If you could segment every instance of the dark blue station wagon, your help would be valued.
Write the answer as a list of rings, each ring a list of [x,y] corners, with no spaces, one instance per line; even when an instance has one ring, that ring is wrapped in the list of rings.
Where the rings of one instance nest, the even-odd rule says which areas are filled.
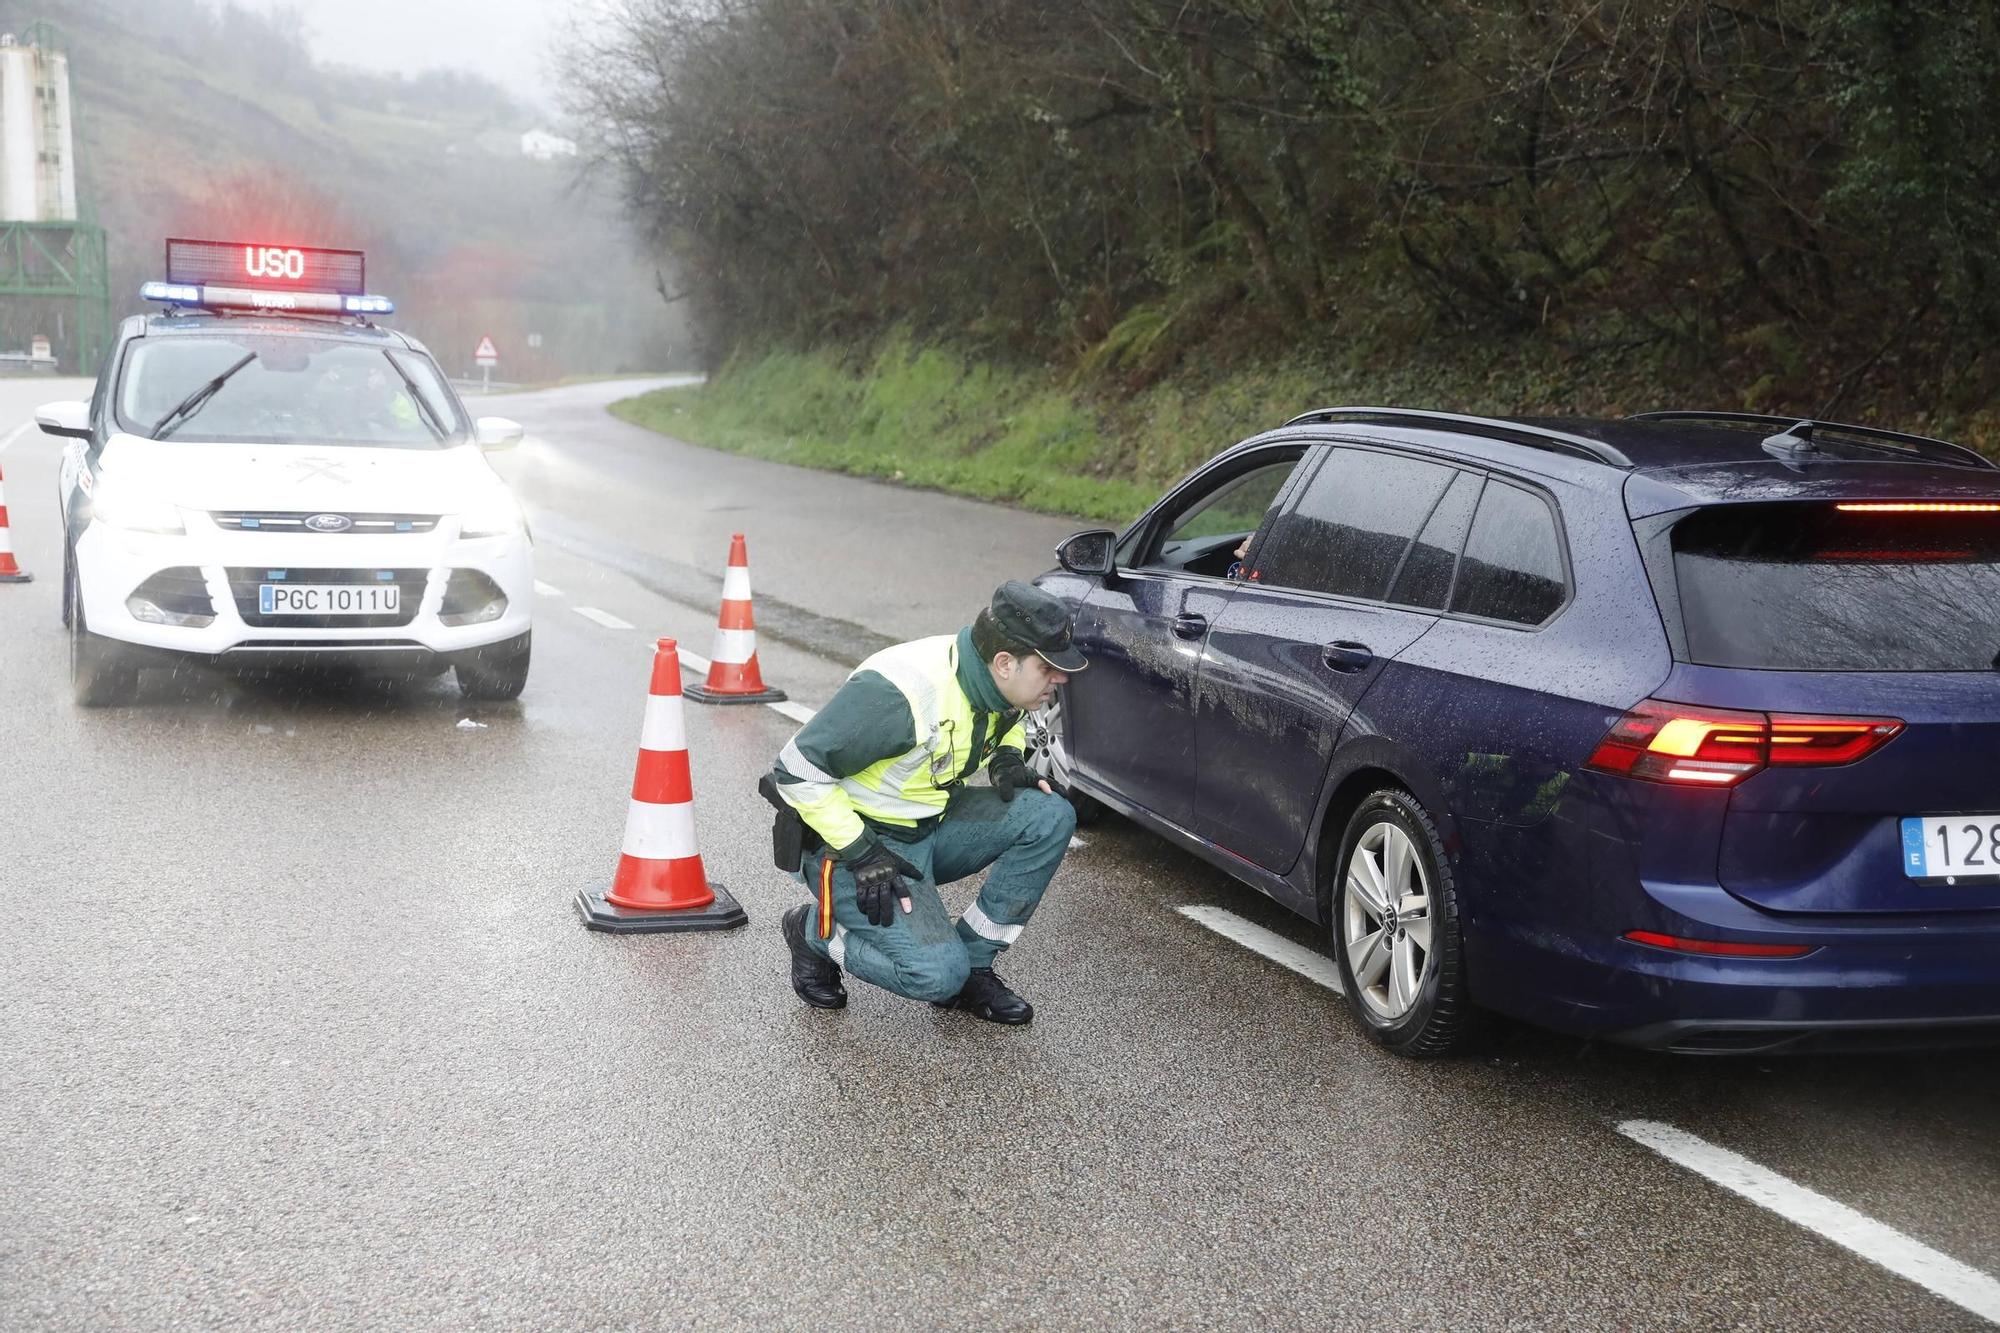
[[[1040,583],[1076,606],[1078,643],[1091,659],[1042,718],[1035,759],[1080,803],[1117,810],[1325,927],[1357,1023],[1378,1043],[1414,1055],[1457,1045],[1478,1009],[1631,1044],[1702,1053],[2000,1038],[2000,470],[1969,448],[1870,428],[1723,413],[1653,413],[1614,421],[1486,419],[1384,408],[1316,411],[1234,446],[1195,472],[1123,533],[1078,533]]]

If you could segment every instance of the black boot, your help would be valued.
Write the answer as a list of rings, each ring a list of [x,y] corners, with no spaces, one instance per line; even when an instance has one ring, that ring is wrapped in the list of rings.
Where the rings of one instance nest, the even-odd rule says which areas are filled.
[[[972,969],[965,985],[953,1000],[937,1004],[939,1008],[964,1010],[983,1020],[1010,1025],[1026,1024],[1033,1018],[1033,1006],[1013,991],[988,968]]]
[[[798,996],[810,1006],[825,1009],[837,1009],[845,1006],[848,996],[842,984],[840,969],[832,962],[813,951],[806,939],[807,922],[811,911],[810,904],[801,904],[785,912],[781,918],[781,931],[791,955],[791,984]]]

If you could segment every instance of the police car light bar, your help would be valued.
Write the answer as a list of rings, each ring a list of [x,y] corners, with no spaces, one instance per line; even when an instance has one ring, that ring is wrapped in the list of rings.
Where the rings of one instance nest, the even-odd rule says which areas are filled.
[[[173,305],[310,313],[365,315],[394,313],[393,301],[366,292],[364,251],[171,238],[166,241],[166,280],[142,285],[141,298]]]
[[[334,292],[295,291],[268,291],[263,289],[150,281],[141,285],[140,294],[143,300],[188,307],[356,315],[393,314],[395,307],[391,298],[373,294],[345,295]]]

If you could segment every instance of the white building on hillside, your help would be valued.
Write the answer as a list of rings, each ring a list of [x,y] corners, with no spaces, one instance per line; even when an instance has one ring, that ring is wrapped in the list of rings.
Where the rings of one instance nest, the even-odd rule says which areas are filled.
[[[523,132],[520,137],[520,150],[523,155],[539,161],[550,161],[559,156],[577,156],[578,148],[576,142],[539,129]]]

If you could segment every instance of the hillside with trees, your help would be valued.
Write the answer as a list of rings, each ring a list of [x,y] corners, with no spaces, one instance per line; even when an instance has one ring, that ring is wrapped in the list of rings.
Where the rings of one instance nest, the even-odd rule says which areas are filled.
[[[267,14],[201,0],[0,0],[0,31],[20,32],[37,19],[52,24],[70,60],[82,194],[108,232],[114,315],[139,311],[138,284],[159,275],[166,236],[253,237],[367,250],[369,286],[398,301],[395,325],[424,338],[453,373],[466,373],[477,338],[490,333],[502,350],[501,376],[517,380],[665,366],[692,355],[676,314],[661,299],[656,268],[634,236],[614,193],[582,183],[576,158],[539,162],[520,153],[520,135],[543,119],[504,89],[473,74],[444,71],[405,76],[314,63],[296,13]]]
[[[1105,476],[1160,474],[1147,423],[1232,392],[1265,414],[1182,450],[1197,453],[1326,398],[1477,410],[1600,413],[1684,404],[1878,419],[1995,442],[2000,322],[2000,7],[1927,0],[1446,0],[620,0],[595,45],[575,53],[576,112],[599,126],[633,212],[657,244],[683,256],[687,292],[713,360],[751,366],[778,348],[850,370],[859,386],[890,335],[1002,375],[1022,370],[1084,396],[1102,429]]]

